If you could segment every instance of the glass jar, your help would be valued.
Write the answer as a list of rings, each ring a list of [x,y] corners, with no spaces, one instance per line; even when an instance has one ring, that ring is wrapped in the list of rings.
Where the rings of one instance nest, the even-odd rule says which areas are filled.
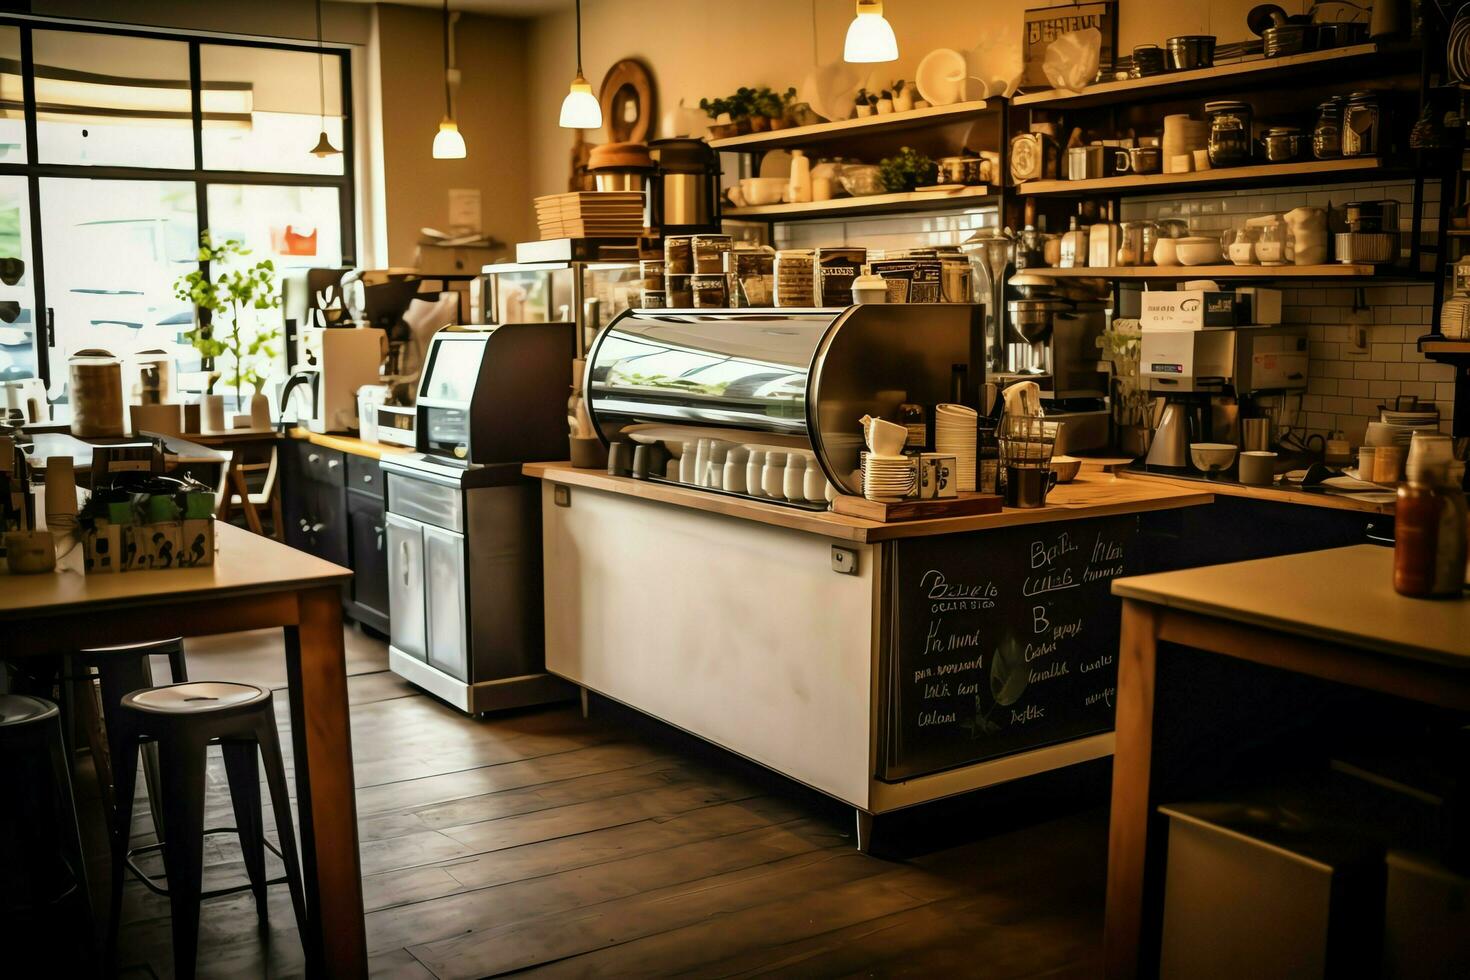
[[[1342,156],[1341,134],[1344,106],[1341,99],[1335,98],[1319,104],[1318,115],[1312,136],[1313,156],[1318,159],[1330,159]]]
[[[1380,109],[1377,97],[1374,93],[1365,91],[1351,93],[1344,110],[1341,132],[1341,152],[1344,157],[1372,156],[1379,152],[1381,124]]]
[[[775,290],[775,305],[779,307],[793,307],[810,308],[815,306],[815,252],[811,249],[785,249],[777,252],[774,260]]]
[[[1119,247],[1117,251],[1115,264],[1120,267],[1129,267],[1149,265],[1153,263],[1152,254],[1157,232],[1157,227],[1154,222],[1145,220],[1124,221],[1121,226]]]
[[[1212,167],[1228,167],[1248,163],[1251,158],[1252,124],[1252,109],[1248,103],[1237,101],[1217,101],[1204,104],[1204,109],[1210,124],[1207,146],[1208,156]]]
[[[1300,128],[1292,126],[1270,127],[1262,138],[1262,146],[1266,160],[1271,163],[1281,163],[1293,161],[1298,157],[1302,140]]]

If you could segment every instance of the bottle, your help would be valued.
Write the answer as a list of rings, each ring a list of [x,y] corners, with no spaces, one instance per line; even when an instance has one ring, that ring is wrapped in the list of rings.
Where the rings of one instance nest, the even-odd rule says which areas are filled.
[[[968,385],[968,365],[963,363],[952,363],[951,370],[950,402],[959,405],[970,405],[967,395]]]
[[[1086,263],[1087,253],[1085,233],[1079,227],[1079,215],[1072,215],[1069,219],[1068,230],[1062,235],[1060,250],[1059,267],[1064,268],[1084,267]]]
[[[1121,241],[1120,227],[1114,222],[1112,202],[1107,203],[1104,219],[1088,227],[1089,243],[1087,265],[1091,267],[1108,267],[1112,265],[1118,252]]]
[[[788,197],[790,203],[803,203],[812,201],[812,185],[810,169],[810,161],[802,150],[793,150],[791,154],[790,171],[788,186]]]
[[[1411,444],[1407,466],[1407,480],[1399,485],[1395,515],[1394,587],[1400,594],[1413,597],[1460,597],[1464,586],[1467,560],[1467,508],[1464,491],[1452,484],[1449,476],[1452,451],[1450,437],[1438,435],[1416,435]]]

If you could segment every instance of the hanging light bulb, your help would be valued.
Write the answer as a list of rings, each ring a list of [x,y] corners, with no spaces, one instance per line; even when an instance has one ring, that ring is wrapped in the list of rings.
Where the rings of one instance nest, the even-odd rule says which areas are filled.
[[[318,142],[310,153],[319,158],[340,154],[341,150],[333,146],[325,130],[325,96],[324,63],[321,0],[316,0],[316,21],[319,64],[319,118],[321,129]]]
[[[562,128],[597,129],[603,125],[601,107],[589,84],[583,75],[581,55],[581,0],[576,1],[576,34],[577,72],[561,107],[559,123]]]
[[[465,141],[457,126],[452,108],[451,79],[457,77],[458,71],[452,67],[450,40],[450,18],[448,0],[444,0],[443,8],[445,91],[445,115],[442,119],[432,145],[432,158],[437,159],[464,159],[467,153]]]
[[[844,49],[844,61],[852,63],[879,63],[898,60],[898,48],[895,34],[891,26],[884,16],[882,0],[856,0],[856,14],[847,31]]]

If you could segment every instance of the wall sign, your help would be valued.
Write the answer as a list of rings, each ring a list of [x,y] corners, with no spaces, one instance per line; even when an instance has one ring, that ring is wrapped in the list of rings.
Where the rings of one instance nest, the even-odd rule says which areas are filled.
[[[1117,49],[1117,0],[1098,0],[1094,2],[1063,5],[1025,11],[1023,23],[1023,68],[1020,89],[1050,88],[1051,84],[1043,69],[1045,54],[1052,41],[1064,34],[1096,27],[1102,36],[1099,63],[1102,77],[1111,77]]]

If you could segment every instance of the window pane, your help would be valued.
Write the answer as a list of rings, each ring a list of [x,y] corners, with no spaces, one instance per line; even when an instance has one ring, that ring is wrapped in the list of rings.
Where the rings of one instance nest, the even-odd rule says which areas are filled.
[[[24,96],[21,73],[20,40],[19,27],[0,27],[0,162],[22,163],[26,161],[25,143]]]
[[[39,158],[42,163],[188,168],[193,167],[192,104],[189,82],[188,48],[185,42],[62,31],[37,31],[33,34]]]
[[[202,108],[204,113],[203,162],[208,169],[339,175],[345,171],[342,154],[317,158],[311,153],[324,127],[334,147],[342,149],[341,55],[327,53],[318,58],[317,53],[221,45],[201,45]]]
[[[173,282],[197,266],[198,233],[194,184],[188,182],[95,180],[82,178],[42,178],[40,187],[47,300],[55,314],[56,346],[53,350],[53,394],[66,378],[65,360],[78,349],[101,348],[121,356],[152,348],[173,352],[182,371],[198,371],[199,358],[182,334],[192,328],[191,306],[174,297]]]
[[[17,176],[0,177],[0,381],[39,376],[36,345],[38,319],[34,306],[33,278],[31,272],[31,237],[29,200],[26,178]],[[19,275],[15,284],[7,284],[4,279],[14,279]]]

